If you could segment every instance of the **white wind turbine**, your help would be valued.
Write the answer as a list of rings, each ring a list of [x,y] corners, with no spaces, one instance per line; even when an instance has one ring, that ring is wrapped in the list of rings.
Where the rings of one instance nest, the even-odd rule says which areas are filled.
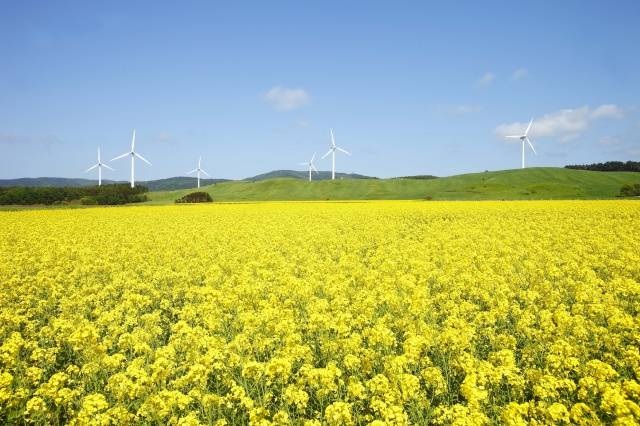
[[[86,170],[85,173],[86,173],[96,168],[98,168],[98,186],[101,186],[101,182],[102,168],[104,167],[110,170],[114,171],[114,169],[105,164],[101,162],[100,148],[98,146],[97,153],[97,163]]]
[[[187,172],[188,175],[193,173],[197,173],[197,187],[200,188],[200,174],[202,173],[207,176],[211,177],[205,170],[201,168],[201,158],[200,156],[198,160],[198,164],[197,168]]]
[[[316,154],[315,152],[309,162],[303,162],[298,164],[308,166],[309,177],[309,181],[313,180],[312,179],[312,171],[315,171],[317,175],[319,173],[314,164],[314,161]]]
[[[528,133],[532,126],[533,118],[532,118],[523,135],[508,135],[504,137],[514,139],[520,139],[522,143],[522,168],[525,169],[525,141],[530,147],[536,156],[537,154],[528,136]]]
[[[335,180],[335,154],[336,150],[340,151],[348,155],[352,155],[349,152],[341,148],[336,146],[335,141],[332,128],[331,130],[330,128],[331,142],[331,146],[330,150],[320,159],[323,159],[329,155],[330,154],[332,154],[332,180]]]
[[[134,186],[135,177],[134,175],[135,161],[135,157],[137,157],[145,162],[150,165],[152,164],[142,156],[135,151],[135,136],[136,132],[134,128],[133,133],[131,147],[131,151],[125,153],[111,160],[113,161],[129,156],[131,157],[131,179],[130,184],[132,189]]]

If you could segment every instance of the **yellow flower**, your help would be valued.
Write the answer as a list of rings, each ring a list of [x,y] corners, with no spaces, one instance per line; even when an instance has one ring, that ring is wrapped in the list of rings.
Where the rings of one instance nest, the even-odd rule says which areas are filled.
[[[366,389],[364,385],[355,377],[350,377],[348,382],[347,389],[347,394],[351,400],[362,400],[366,398]]]
[[[285,388],[283,396],[285,401],[290,405],[294,405],[300,410],[304,410],[307,406],[309,398],[307,392],[300,388],[294,385],[290,385]]]
[[[446,202],[268,203],[35,210],[0,213],[0,418],[16,423],[123,424],[376,424],[638,424],[640,420],[640,354],[639,291],[640,235],[629,224],[640,223],[640,204],[629,200],[598,201]]]
[[[570,419],[569,412],[566,407],[562,404],[558,403],[553,403],[547,410],[547,414],[550,421],[555,424],[570,423]]]
[[[45,402],[42,398],[38,397],[33,397],[28,401],[26,405],[26,409],[24,413],[25,417],[32,421],[36,422],[41,419],[46,415],[48,410]]]
[[[328,425],[349,425],[353,424],[353,421],[351,411],[351,404],[344,402],[338,401],[328,406],[325,410],[325,419]]]

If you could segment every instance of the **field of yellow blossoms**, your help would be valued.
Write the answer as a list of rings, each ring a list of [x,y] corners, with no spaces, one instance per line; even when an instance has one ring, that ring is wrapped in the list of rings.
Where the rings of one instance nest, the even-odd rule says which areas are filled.
[[[254,425],[557,424],[640,423],[640,203],[632,201],[559,201],[555,202],[418,202],[274,203],[129,207],[0,212],[0,424],[250,424]]]

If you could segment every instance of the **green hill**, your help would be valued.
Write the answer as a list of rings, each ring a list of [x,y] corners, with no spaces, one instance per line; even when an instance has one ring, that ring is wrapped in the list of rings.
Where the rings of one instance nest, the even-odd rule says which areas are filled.
[[[640,173],[626,172],[597,172],[556,168],[531,168],[468,174],[434,179],[349,179],[330,181],[316,181],[310,182],[298,179],[276,179],[257,181],[239,181],[227,182],[201,188],[212,196],[215,201],[303,200],[353,200],[376,199],[423,199],[446,200],[493,200],[548,199],[588,199],[613,198],[618,195],[621,187],[627,183],[640,183]],[[152,203],[164,203],[171,202],[191,191],[181,190],[179,191],[153,192],[148,195]]]

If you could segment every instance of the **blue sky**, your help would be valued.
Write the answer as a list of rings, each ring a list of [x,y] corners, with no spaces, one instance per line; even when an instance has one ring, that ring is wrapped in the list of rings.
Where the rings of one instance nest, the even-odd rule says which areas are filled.
[[[385,177],[415,174],[445,175],[520,167],[520,144],[504,140],[501,135],[521,129],[533,117],[532,139],[539,156],[527,152],[528,166],[551,166],[611,160],[640,160],[640,25],[640,1],[424,2],[77,2],[5,2],[0,17],[0,179],[28,176],[94,177],[83,171],[95,162],[95,150],[100,145],[107,160],[127,151],[133,127],[137,129],[137,148],[154,166],[137,165],[137,178],[144,180],[180,175],[194,168],[198,156],[203,155],[203,167],[216,177],[240,178],[275,169],[296,169],[316,151],[321,156],[329,147],[329,128],[334,127],[337,143],[354,155],[337,157],[337,170]],[[127,161],[118,160],[104,178],[127,179],[129,171]],[[316,162],[319,169],[330,170],[330,159]]]

